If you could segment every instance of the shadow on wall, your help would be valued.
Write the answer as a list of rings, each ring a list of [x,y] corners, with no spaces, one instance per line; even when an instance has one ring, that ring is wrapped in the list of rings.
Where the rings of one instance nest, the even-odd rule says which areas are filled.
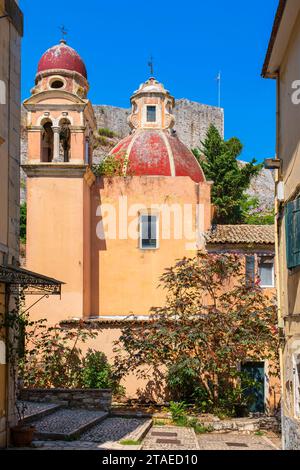
[[[165,374],[163,370],[156,367],[151,372],[151,378],[146,384],[143,388],[137,388],[137,397],[140,402],[162,403],[166,402],[167,390],[165,379]]]

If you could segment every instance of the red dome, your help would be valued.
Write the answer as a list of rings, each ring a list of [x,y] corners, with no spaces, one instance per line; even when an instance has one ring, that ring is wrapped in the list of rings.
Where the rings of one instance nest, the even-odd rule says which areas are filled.
[[[133,134],[126,137],[118,143],[111,153],[118,157],[122,158],[126,155],[129,163],[128,166],[130,172],[137,176],[145,175],[158,176],[188,176],[197,183],[205,181],[205,177],[199,164],[190,150],[175,136],[170,135],[168,131],[154,130],[138,130]]]
[[[62,69],[66,70],[75,71],[87,78],[87,73],[85,65],[83,61],[77,52],[72,48],[66,44],[62,40],[61,43],[52,47],[45,52],[41,58],[38,65],[38,73],[41,72],[56,69]]]

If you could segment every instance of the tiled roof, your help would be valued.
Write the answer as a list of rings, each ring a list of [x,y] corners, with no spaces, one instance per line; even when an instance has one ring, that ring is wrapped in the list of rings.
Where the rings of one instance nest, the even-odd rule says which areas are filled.
[[[206,235],[206,242],[209,244],[218,244],[222,243],[237,244],[275,244],[274,225],[215,225]]]

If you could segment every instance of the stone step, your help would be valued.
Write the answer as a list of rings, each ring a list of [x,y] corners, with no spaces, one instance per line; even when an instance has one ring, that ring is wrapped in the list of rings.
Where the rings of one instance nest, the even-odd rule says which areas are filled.
[[[60,409],[49,415],[37,420],[31,422],[36,429],[35,436],[34,438],[40,440],[74,440],[79,438],[81,434],[105,419],[108,415],[108,412],[98,411],[93,411],[78,409],[72,409]]]
[[[17,401],[18,405],[21,410],[23,405],[25,409],[24,418],[22,421],[24,423],[30,423],[37,420],[49,415],[60,409],[60,405],[55,404],[51,403],[45,403],[25,401]]]

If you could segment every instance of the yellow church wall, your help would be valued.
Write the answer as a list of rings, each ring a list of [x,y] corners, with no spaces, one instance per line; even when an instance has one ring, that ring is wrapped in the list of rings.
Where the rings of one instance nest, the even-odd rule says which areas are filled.
[[[190,244],[195,244],[195,238],[188,240],[187,238],[175,239],[173,234],[174,224],[174,219],[171,215],[170,231],[171,235],[170,239],[162,239],[163,213],[158,209],[160,233],[159,248],[154,250],[142,250],[139,246],[139,239],[122,239],[122,234],[113,239],[107,237],[102,241],[97,237],[96,228],[102,218],[97,215],[97,208],[112,205],[116,212],[117,228],[120,221],[120,198],[125,196],[128,209],[131,213],[128,218],[128,226],[135,224],[138,231],[138,224],[139,206],[143,206],[148,209],[152,206],[165,204],[170,207],[174,204],[178,205],[182,211],[185,204],[192,206],[192,213],[193,229],[196,229],[196,205],[198,201],[202,204],[203,212],[200,217],[203,223],[203,230],[208,229],[210,222],[210,184],[206,183],[196,184],[188,177],[143,177],[100,179],[92,190],[92,305],[91,312],[92,316],[137,315],[147,315],[152,306],[161,305],[165,298],[165,291],[158,289],[159,278],[165,269],[173,265],[177,259],[187,256],[194,256],[196,252],[195,248],[190,249]]]
[[[28,159],[29,161],[36,160],[40,161],[41,143],[41,136],[40,132],[32,131],[28,130]]]
[[[189,177],[143,177],[100,179],[92,187],[90,208],[90,190],[83,177],[73,178],[60,176],[60,177],[28,177],[27,252],[26,268],[58,279],[64,282],[61,300],[57,297],[52,297],[32,308],[32,313],[35,318],[47,317],[51,323],[76,317],[128,315],[132,313],[136,315],[147,315],[152,306],[161,305],[165,298],[165,292],[158,288],[159,278],[165,269],[173,265],[178,258],[195,255],[195,239],[174,239],[173,235],[174,221],[171,213],[171,238],[163,240],[161,236],[162,228],[162,214],[160,214],[160,235],[159,248],[155,250],[140,250],[139,240],[125,239],[119,234],[115,240],[107,238],[100,240],[97,236],[97,228],[101,219],[97,210],[105,204],[110,204],[116,212],[118,227],[120,196],[126,196],[128,208],[131,212],[128,218],[129,226],[138,215],[140,207],[150,208],[154,205],[159,207],[163,204],[176,204],[183,210],[184,204],[191,205],[193,230],[196,226],[196,205],[198,201],[202,204],[203,212],[199,217],[203,222],[203,230],[208,229],[210,222],[210,183],[195,184]],[[191,250],[190,243],[194,244]]]
[[[62,288],[63,292],[61,300],[58,296],[53,296],[34,307],[31,311],[34,318],[48,318],[50,323],[55,323],[64,318],[81,317],[83,312],[83,194],[85,182],[81,177],[75,178],[61,177],[55,178],[42,177],[38,178],[28,178],[27,183],[27,237],[26,268],[66,282]],[[28,304],[33,303],[34,299],[28,298]]]
[[[125,394],[127,398],[133,398],[144,397],[155,400],[165,400],[165,381],[163,377],[163,372],[164,368],[160,367],[161,374],[154,373],[153,369],[147,367],[148,378],[141,378],[132,373],[130,373],[123,378],[120,383],[125,389]],[[96,331],[98,332],[96,338],[90,339],[87,342],[80,345],[83,354],[85,354],[89,348],[103,352],[106,356],[110,364],[113,364],[115,356],[113,351],[115,343],[120,337],[122,329],[121,325],[115,325],[112,321],[110,323],[99,327]]]
[[[77,132],[73,133],[72,131],[71,136],[71,144],[70,161],[71,163],[75,161],[83,161],[83,157],[85,153],[85,148],[84,150],[85,144],[85,134],[82,132]]]

